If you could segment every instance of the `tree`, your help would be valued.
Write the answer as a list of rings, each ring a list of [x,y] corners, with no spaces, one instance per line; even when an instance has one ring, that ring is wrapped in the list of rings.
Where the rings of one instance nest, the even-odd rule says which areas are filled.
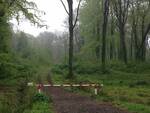
[[[36,4],[33,2],[29,2],[26,0],[1,0],[0,3],[0,52],[3,52],[8,53],[10,49],[10,45],[11,33],[11,29],[9,21],[12,18],[16,18],[19,24],[19,20],[24,16],[24,18],[28,19],[29,21],[35,25],[40,26],[38,27],[42,27],[46,25],[43,25],[43,21],[38,17],[38,14],[44,14],[44,12],[38,10]],[[34,12],[34,13],[31,12],[35,11]]]
[[[115,15],[117,19],[117,25],[119,30],[120,38],[120,53],[119,51],[120,59],[123,60],[127,65],[127,52],[126,43],[125,36],[126,38],[125,33],[126,32],[125,29],[128,16],[129,5],[129,1],[131,0],[113,0],[112,2]]]
[[[142,62],[147,60],[149,56],[149,48],[148,50],[149,43],[148,45],[150,30],[150,0],[110,0],[109,3],[109,9],[108,14],[104,11],[106,11],[106,7],[105,6],[106,0],[84,0],[80,13],[80,32],[82,37],[84,37],[84,41],[85,43],[81,50],[80,54],[77,56],[80,57],[80,61],[85,62],[85,64],[88,60],[90,63],[96,63],[99,65],[97,62],[98,58],[101,58],[102,63],[101,65],[103,69],[104,70],[105,65],[105,61],[120,60],[124,62],[126,64],[129,62],[138,61],[142,61]],[[101,26],[98,30],[98,25]],[[98,33],[99,30],[103,32]],[[97,44],[98,46],[100,48],[97,48]],[[101,53],[99,57],[99,52]],[[96,23],[99,22],[98,24]]]
[[[104,72],[106,67],[105,68],[106,63],[105,65],[106,59],[106,41],[107,27],[108,20],[109,8],[109,0],[104,0],[104,4],[103,15],[103,19],[102,32],[102,68]]]
[[[102,32],[103,13],[101,13],[103,9],[102,6],[102,0],[94,0],[94,3],[93,0],[84,0],[82,7],[80,11],[80,23],[79,28],[80,26],[80,32],[85,41],[84,41],[86,46],[90,46],[90,48],[86,51],[84,52],[84,56],[85,54],[89,56],[93,55],[92,56],[96,59],[94,60],[100,60],[101,56],[102,40],[101,38],[102,34],[101,30]]]
[[[74,29],[76,25],[78,18],[79,9],[81,1],[82,0],[79,0],[77,11],[77,15],[76,16],[74,24],[73,21],[74,20],[73,17],[73,0],[67,0],[68,6],[69,11],[67,11],[67,9],[63,1],[61,0],[60,0],[62,4],[63,5],[65,10],[69,17],[68,21],[69,23],[69,71],[68,78],[72,78],[74,76],[73,71],[73,53],[74,47],[73,49],[74,40],[73,35],[74,37]]]
[[[8,10],[6,15],[7,15],[12,18],[13,17],[14,19],[15,17],[19,24],[19,20],[23,18],[24,15],[24,18],[28,20],[35,25],[39,27],[47,27],[47,26],[43,24],[43,19],[42,21],[39,17],[40,15],[44,15],[46,13],[37,9],[39,8],[37,6],[34,2],[30,2],[26,0],[11,0],[11,2],[8,7]]]
[[[149,19],[150,11],[149,12],[150,8],[150,1],[148,0],[141,1],[139,0],[135,0],[131,2],[131,14],[130,14],[132,30],[134,44],[135,54],[135,58],[136,60],[145,61],[146,57],[146,48],[148,44],[148,40],[147,36],[150,30],[150,23]]]

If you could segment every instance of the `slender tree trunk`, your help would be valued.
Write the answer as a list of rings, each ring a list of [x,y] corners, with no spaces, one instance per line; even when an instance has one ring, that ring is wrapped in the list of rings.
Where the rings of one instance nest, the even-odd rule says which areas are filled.
[[[105,0],[104,4],[104,8],[103,15],[104,16],[103,19],[103,23],[102,36],[102,69],[105,73],[106,67],[106,41],[107,27],[108,20],[109,6],[109,0]]]
[[[120,31],[120,45],[119,56],[122,61],[124,61],[125,64],[127,64],[127,50],[126,46],[125,33],[125,26],[127,21],[129,8],[129,2],[130,4],[129,0],[115,0],[114,3],[114,9],[116,17],[118,21],[118,27]]]
[[[73,15],[73,0],[67,0],[69,12],[67,9],[63,1],[64,0],[60,0],[66,12],[69,16],[69,21],[68,19],[69,27],[69,65],[68,63],[69,67],[69,72],[67,77],[69,78],[73,78],[73,57],[74,47],[73,49],[74,45],[74,37],[73,39],[74,33],[74,29],[77,23],[78,19],[80,5],[82,0],[79,0],[78,6],[77,9],[77,13],[74,24],[73,22],[73,18],[74,20]]]
[[[133,49],[134,51],[133,47],[133,43],[134,39],[133,41],[134,37],[133,30],[131,34],[130,47],[130,59],[133,60]]]
[[[144,62],[146,59],[146,54],[147,40],[147,35],[145,36],[143,36],[142,41],[142,43],[139,49],[140,55],[140,60]]]
[[[137,23],[136,25],[135,20],[133,20],[133,25],[132,30],[133,28],[132,32],[133,30],[134,43],[135,59],[138,60],[139,60],[140,56],[139,51],[140,51],[138,46],[138,42],[137,29]]]
[[[97,22],[96,29],[96,37],[98,42],[100,42],[100,29],[99,22]],[[97,59],[101,58],[100,57],[100,45],[98,44],[95,49]]]
[[[112,37],[110,44],[110,59],[111,61],[114,57],[114,53],[115,55],[114,51],[115,53],[114,49],[115,51],[114,46],[114,21],[112,16],[111,25],[111,39]]]
[[[120,46],[121,50],[120,48],[120,54],[121,58],[125,63],[126,65],[127,63],[127,51],[126,47],[125,34],[124,26],[122,24],[120,27]]]
[[[114,53],[113,48],[113,44],[114,43],[110,42],[110,60],[114,59],[113,58],[113,51]]]
[[[68,77],[71,78],[73,77],[73,0],[66,0],[68,1],[69,11],[69,72]]]
[[[141,55],[141,60],[144,61],[146,60],[146,44],[147,46],[146,42],[147,41],[145,41],[142,48]]]
[[[140,53],[140,57],[141,61],[145,61],[145,57],[146,47],[146,37],[145,39],[144,34],[145,24],[144,26],[145,20],[145,14],[142,18],[142,24],[141,28],[142,38],[142,42],[140,50],[141,50]]]

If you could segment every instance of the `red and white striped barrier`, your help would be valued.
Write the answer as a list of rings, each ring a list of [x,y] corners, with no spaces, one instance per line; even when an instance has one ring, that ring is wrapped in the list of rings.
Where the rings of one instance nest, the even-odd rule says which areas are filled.
[[[98,89],[102,88],[103,86],[103,84],[98,85],[100,84],[60,84],[62,85],[58,84],[35,84],[35,85],[32,83],[28,83],[28,86],[36,86],[40,94],[43,87],[94,87],[94,94],[97,95],[98,93]]]

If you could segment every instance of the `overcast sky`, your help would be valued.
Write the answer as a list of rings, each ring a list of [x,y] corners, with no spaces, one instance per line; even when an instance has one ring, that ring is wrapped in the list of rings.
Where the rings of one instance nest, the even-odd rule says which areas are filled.
[[[58,31],[62,31],[67,30],[63,27],[63,23],[65,19],[67,16],[67,15],[60,1],[61,0],[31,0],[29,1],[33,1],[37,4],[38,8],[46,13],[46,15],[43,15],[42,19],[46,21],[45,23],[50,27],[46,30],[45,28],[37,28],[31,25],[28,21],[24,21],[19,24],[21,25],[18,25],[13,19],[14,28],[15,30],[18,29],[23,31],[27,33],[29,33],[35,36],[37,36],[40,32],[47,31],[51,31],[53,32]],[[76,7],[77,3],[76,2],[74,3],[74,7]],[[65,1],[67,0],[62,0]],[[75,2],[76,0],[74,0]]]

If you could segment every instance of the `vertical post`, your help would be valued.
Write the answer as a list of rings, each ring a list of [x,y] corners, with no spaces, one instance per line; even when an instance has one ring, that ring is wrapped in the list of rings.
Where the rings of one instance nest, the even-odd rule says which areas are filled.
[[[98,90],[95,86],[94,92],[96,96],[98,94]]]
[[[40,84],[38,84],[37,88],[39,93],[41,93],[41,91],[42,85]]]
[[[41,89],[38,89],[38,92],[41,93]]]

